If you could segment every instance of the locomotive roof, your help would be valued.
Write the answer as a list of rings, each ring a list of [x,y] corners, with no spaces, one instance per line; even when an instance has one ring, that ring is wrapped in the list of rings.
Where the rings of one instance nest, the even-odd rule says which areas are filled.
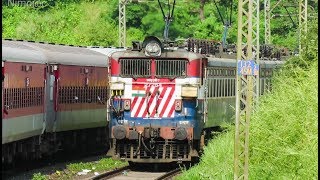
[[[181,58],[192,59],[198,59],[204,57],[202,54],[186,51],[185,49],[180,49],[176,50],[166,50],[163,52],[162,52],[160,57],[156,57],[159,58],[177,58],[177,57]],[[126,51],[116,52],[112,53],[111,55],[113,59],[117,60],[120,58],[147,58],[149,57],[145,56],[144,52],[142,51],[124,50]]]
[[[20,61],[24,61],[37,63],[41,62],[45,63],[60,64],[74,65],[89,66],[98,66],[107,67],[107,58],[105,54],[95,51],[89,49],[84,47],[77,47],[61,45],[51,44],[38,43],[25,41],[14,41],[2,40],[2,46],[7,48],[3,50],[3,59],[4,55],[11,60],[9,57],[14,56],[18,56],[14,58]],[[27,56],[24,55],[27,54]]]

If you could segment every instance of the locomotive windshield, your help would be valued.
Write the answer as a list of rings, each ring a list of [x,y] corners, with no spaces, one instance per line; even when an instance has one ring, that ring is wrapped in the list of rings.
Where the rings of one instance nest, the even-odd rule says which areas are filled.
[[[151,75],[151,60],[149,59],[120,59],[121,69],[121,76],[124,77],[131,77],[133,76],[138,77],[150,77]]]
[[[154,68],[151,68],[152,64],[150,59],[120,59],[121,73],[121,77],[150,77],[151,75],[151,69],[154,69],[154,74],[157,78],[166,77],[176,78],[177,77],[186,77],[187,66],[188,60],[184,59],[155,59]]]
[[[157,59],[156,62],[156,73],[155,73],[157,77],[184,77],[186,76],[187,62],[189,61],[185,60],[181,60],[163,59]]]

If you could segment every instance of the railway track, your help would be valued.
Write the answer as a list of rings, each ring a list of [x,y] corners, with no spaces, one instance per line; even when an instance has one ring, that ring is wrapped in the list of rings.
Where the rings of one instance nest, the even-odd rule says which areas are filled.
[[[161,176],[155,179],[158,180],[168,180],[181,173],[181,168],[177,168],[173,170],[168,172]]]
[[[163,171],[152,171],[144,169],[145,170],[140,169],[136,169],[129,166],[128,166],[121,168],[101,174],[92,178],[89,179],[94,180],[104,180],[108,179],[117,180],[141,180],[146,179],[151,180],[149,179],[160,180],[168,180],[177,175],[181,173],[181,168],[176,168],[172,170],[172,168],[168,169],[166,169]]]

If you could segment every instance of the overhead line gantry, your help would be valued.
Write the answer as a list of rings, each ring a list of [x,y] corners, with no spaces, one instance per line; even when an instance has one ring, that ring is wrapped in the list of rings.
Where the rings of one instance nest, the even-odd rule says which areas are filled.
[[[251,114],[254,102],[258,99],[259,93],[258,89],[259,85],[259,0],[239,0],[238,5],[238,19],[237,54],[237,79],[236,83],[237,87],[236,92],[236,112],[235,131],[234,154],[234,180],[243,179],[247,180],[249,175],[249,130]]]

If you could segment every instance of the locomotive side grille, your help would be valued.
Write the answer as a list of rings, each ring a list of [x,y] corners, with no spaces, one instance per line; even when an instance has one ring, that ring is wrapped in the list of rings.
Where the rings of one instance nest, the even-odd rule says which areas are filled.
[[[188,61],[187,60],[183,60],[161,59],[156,59],[156,76],[159,77],[185,77],[186,75],[187,65]]]
[[[120,72],[122,77],[129,77],[136,76],[149,77],[151,74],[151,60],[149,59],[121,59],[119,60],[121,67],[121,72]]]

